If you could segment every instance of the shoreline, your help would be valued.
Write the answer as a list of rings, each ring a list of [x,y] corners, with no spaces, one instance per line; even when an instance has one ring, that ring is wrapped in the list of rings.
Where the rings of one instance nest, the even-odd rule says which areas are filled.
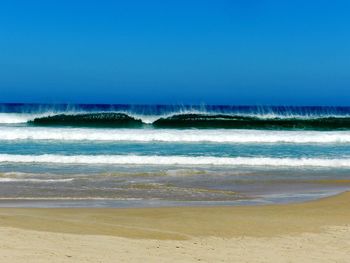
[[[139,208],[160,208],[183,207],[219,207],[254,206],[262,206],[278,204],[288,204],[309,202],[336,195],[350,190],[350,179],[337,178],[335,179],[301,180],[300,181],[290,180],[282,183],[272,181],[267,183],[275,186],[275,192],[271,187],[267,186],[262,191],[262,188],[250,192],[245,189],[238,189],[242,191],[231,191],[192,187],[192,188],[180,187],[177,189],[189,189],[195,193],[199,193],[222,194],[227,196],[220,196],[213,199],[208,196],[204,197],[200,200],[190,198],[186,199],[141,198],[140,197],[132,198],[121,198],[98,196],[43,196],[0,197],[0,209],[7,208],[60,208],[73,209],[82,208],[90,209],[97,208],[128,208],[132,209]],[[130,189],[140,189],[153,190],[158,189],[151,184],[145,184],[141,186],[131,186]],[[289,191],[280,190],[276,191],[277,187],[289,188]]]
[[[300,203],[251,206],[174,207],[142,208],[0,208],[0,227],[4,226],[31,230],[63,233],[120,236],[128,238],[174,239],[187,239],[190,235],[195,237],[202,236],[230,237],[241,236],[271,236],[283,234],[311,232],[319,232],[322,227],[326,226],[341,225],[350,223],[350,192],[344,192],[338,195],[322,198],[317,200]]]
[[[279,204],[259,206],[213,207],[132,208],[0,208],[0,235],[4,238],[0,239],[0,262],[36,262],[178,262],[331,262],[346,262],[350,255],[350,192],[345,192],[338,195],[307,202],[294,204]]]

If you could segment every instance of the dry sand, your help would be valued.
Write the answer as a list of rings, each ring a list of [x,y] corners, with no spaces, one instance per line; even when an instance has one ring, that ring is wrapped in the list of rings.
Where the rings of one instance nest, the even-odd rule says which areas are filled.
[[[211,207],[203,208],[195,207],[128,209],[16,209],[0,208],[0,262],[350,262],[350,193],[344,193],[337,196],[300,204],[277,205],[246,207]]]

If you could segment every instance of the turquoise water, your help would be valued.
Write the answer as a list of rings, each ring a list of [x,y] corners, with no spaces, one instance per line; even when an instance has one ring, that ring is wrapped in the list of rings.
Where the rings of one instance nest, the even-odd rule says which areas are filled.
[[[79,206],[118,207],[188,205],[242,205],[300,201],[317,198],[350,189],[350,130],[347,126],[350,114],[350,108],[294,107],[203,106],[129,105],[52,105],[2,104],[0,114],[0,206]],[[140,120],[141,125],[135,125],[134,120]],[[154,124],[162,120],[163,126]]]

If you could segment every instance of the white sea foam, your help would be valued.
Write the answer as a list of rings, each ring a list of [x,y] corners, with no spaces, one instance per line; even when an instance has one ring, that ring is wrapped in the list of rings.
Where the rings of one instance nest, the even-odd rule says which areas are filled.
[[[267,166],[290,167],[350,167],[350,158],[338,159],[303,158],[280,158],[246,157],[199,157],[177,156],[150,156],[128,155],[77,155],[73,156],[57,155],[18,155],[0,154],[0,163],[40,163],[63,164],[105,164],[128,165],[202,165],[225,166]]]
[[[63,182],[69,182],[74,180],[73,178],[59,179],[44,179],[26,178],[1,178],[0,176],[0,183],[7,182],[27,182],[42,183],[46,183]]]
[[[48,140],[71,141],[114,141],[157,142],[178,142],[191,143],[202,142],[225,143],[293,143],[304,144],[313,143],[317,144],[326,143],[350,143],[350,131],[282,131],[260,130],[233,130],[229,129],[205,130],[188,129],[186,130],[164,129],[102,129],[80,128],[60,128],[28,127],[0,127],[0,140],[10,141],[13,140]]]
[[[31,119],[35,118],[32,114],[28,114],[12,113],[0,113],[0,124],[9,124],[24,123],[28,122]]]

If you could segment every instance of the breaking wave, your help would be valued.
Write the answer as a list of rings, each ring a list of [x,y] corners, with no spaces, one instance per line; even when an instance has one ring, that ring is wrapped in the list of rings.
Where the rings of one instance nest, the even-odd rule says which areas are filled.
[[[216,115],[204,114],[181,114],[168,117],[164,117],[157,119],[151,123],[144,122],[140,119],[130,116],[124,113],[87,113],[83,114],[63,114],[41,117],[28,121],[30,124],[42,126],[58,126],[93,127],[121,127],[140,128],[146,125],[150,125],[154,128],[218,128],[245,129],[289,129],[312,130],[327,130],[350,129],[350,117],[315,117],[309,118],[301,117],[295,118],[283,117],[250,116],[234,115],[226,115],[220,114]]]
[[[221,106],[186,106],[154,105],[60,105],[0,104],[0,124],[19,124],[39,126],[101,127],[130,128],[142,128],[146,127],[161,128],[196,128],[257,129],[274,129],[327,130],[350,129],[350,107],[295,107]]]
[[[293,118],[285,117],[269,118],[256,116],[226,115],[221,114],[217,115],[197,114],[183,114],[179,115],[175,115],[167,118],[161,118],[154,122],[152,126],[164,128],[223,128],[246,129],[300,129],[323,130],[346,129],[350,129],[350,117],[329,117],[307,118]]]
[[[71,114],[73,115],[66,114],[62,114],[56,115],[37,118],[28,122],[36,125],[47,126],[92,126],[115,127],[140,127],[143,123],[140,119],[136,119],[126,114],[122,113],[87,113],[83,114]]]

